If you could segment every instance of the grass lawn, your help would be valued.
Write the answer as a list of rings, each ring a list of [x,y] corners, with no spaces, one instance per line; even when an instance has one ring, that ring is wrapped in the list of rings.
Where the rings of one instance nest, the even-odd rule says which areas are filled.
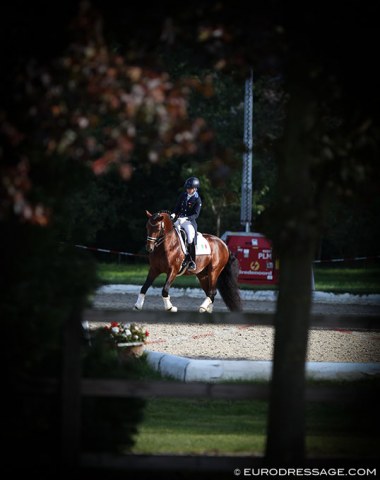
[[[106,284],[123,284],[142,285],[145,281],[148,271],[148,264],[130,264],[102,263],[98,263],[98,276],[101,283]],[[179,288],[199,288],[199,284],[198,279],[194,276],[182,276],[175,279],[173,286]],[[165,282],[165,275],[161,274],[152,285],[155,286],[162,287]]]
[[[364,265],[360,266],[336,266],[334,267],[318,266],[314,268],[316,290],[337,293],[344,293],[369,294],[380,293],[380,268],[379,264]]]
[[[322,266],[318,265],[314,267],[315,286],[316,290],[321,291],[339,293],[368,294],[371,293],[380,293],[380,266],[376,264],[357,266]],[[108,263],[98,263],[98,274],[100,282],[104,284],[130,284],[141,285],[144,283],[148,269],[148,264]],[[183,276],[176,279],[173,286],[180,288],[199,288],[199,282],[195,276]],[[257,290],[271,288],[267,286],[262,286],[241,284],[239,288]],[[165,275],[160,275],[152,285],[162,287],[165,280]]]
[[[210,453],[214,454],[223,453],[242,453],[256,451],[261,452],[264,446],[267,405],[262,402],[237,401],[233,402],[221,400],[154,399],[148,402],[145,412],[145,420],[141,426],[133,452],[138,453],[147,453],[151,452],[162,453],[166,452],[179,453]]]
[[[139,426],[132,452],[141,454],[159,453],[188,454],[221,454],[226,455],[263,454],[265,449],[268,408],[268,402],[256,400],[239,400],[164,398],[147,398],[143,422]],[[342,402],[338,403],[308,402],[306,406],[306,443],[308,456],[340,456],[366,458],[375,458],[378,454],[380,435],[378,428],[380,417],[377,402],[366,402],[365,408],[359,403]],[[314,388],[323,387],[366,389],[368,399],[375,399],[380,387],[380,379],[372,378],[356,381],[320,381],[308,380],[306,385]],[[145,355],[136,361],[136,378],[157,379],[158,373],[147,364]],[[237,381],[232,383],[254,383]],[[160,379],[174,381],[165,377]]]
[[[133,452],[138,453],[213,454],[263,454],[265,447],[267,414],[268,404],[262,401],[226,400],[153,399],[148,402],[145,412],[145,419],[140,426]],[[307,407],[306,419],[307,429],[307,451],[309,456],[322,455],[356,457],[376,457],[378,453],[379,436],[372,411],[363,411],[349,405],[310,403]]]

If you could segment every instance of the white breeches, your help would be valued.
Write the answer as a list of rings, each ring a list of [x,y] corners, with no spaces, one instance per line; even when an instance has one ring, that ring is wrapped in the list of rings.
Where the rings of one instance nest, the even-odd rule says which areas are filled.
[[[184,221],[186,222],[182,223],[182,226],[186,232],[186,233],[189,245],[190,244],[193,242],[195,235],[195,230],[193,226],[189,221]]]
[[[185,222],[183,217],[179,217],[175,223],[176,226],[182,226],[184,229],[186,233],[188,243],[190,244],[193,242],[195,235],[195,229],[191,222],[187,220]]]

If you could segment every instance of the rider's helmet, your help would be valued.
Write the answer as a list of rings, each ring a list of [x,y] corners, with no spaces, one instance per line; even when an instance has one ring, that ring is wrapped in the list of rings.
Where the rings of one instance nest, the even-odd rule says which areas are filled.
[[[187,189],[194,188],[198,189],[200,186],[200,182],[198,178],[194,177],[190,177],[185,181],[184,188]]]

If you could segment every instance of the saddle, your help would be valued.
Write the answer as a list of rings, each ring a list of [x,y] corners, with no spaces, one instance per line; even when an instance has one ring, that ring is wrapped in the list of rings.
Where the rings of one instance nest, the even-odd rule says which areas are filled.
[[[209,244],[205,237],[199,232],[197,232],[196,253],[197,256],[207,254],[211,254],[211,249]],[[187,244],[188,246],[186,231],[181,227],[175,227],[175,229],[179,238],[183,252],[186,255],[188,252]]]

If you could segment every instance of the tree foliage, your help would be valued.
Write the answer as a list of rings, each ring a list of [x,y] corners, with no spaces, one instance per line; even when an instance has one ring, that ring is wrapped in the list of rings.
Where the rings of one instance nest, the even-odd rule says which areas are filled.
[[[11,210],[29,222],[45,225],[59,202],[54,198],[65,198],[76,233],[70,225],[62,231],[63,240],[84,242],[103,241],[116,248],[127,241],[129,250],[138,250],[142,223],[133,221],[125,228],[124,209],[116,207],[121,199],[135,211],[147,208],[170,208],[184,179],[194,173],[202,178],[205,216],[200,219],[202,229],[219,234],[226,230],[239,229],[240,179],[242,146],[243,82],[246,66],[253,63],[255,76],[253,189],[254,227],[273,236],[272,228],[267,225],[265,213],[275,200],[276,163],[275,156],[285,117],[287,96],[284,86],[284,60],[291,45],[289,35],[307,37],[308,33],[280,8],[272,15],[264,5],[257,10],[255,20],[242,9],[239,16],[229,1],[217,6],[209,2],[200,2],[197,9],[179,8],[170,2],[146,15],[140,7],[132,10],[109,3],[107,7],[82,1],[79,8],[69,2],[61,12],[66,31],[59,25],[60,36],[46,48],[39,38],[52,33],[48,21],[42,35],[33,40],[39,48],[34,56],[19,39],[14,58],[5,52],[9,82],[3,82],[3,92],[7,87],[7,107],[2,113],[2,192],[1,213],[4,218]],[[352,155],[353,148],[370,149],[371,121],[349,127],[357,117],[348,119],[344,111],[355,96],[348,102],[335,73],[329,80],[325,75],[327,66],[319,70],[317,64],[313,72],[315,92],[318,96],[320,120],[316,130],[316,157],[314,169],[317,194],[346,197],[357,195],[358,188],[366,198],[361,202],[371,218],[362,226],[367,232],[365,240],[350,232],[359,252],[372,251],[371,234],[379,232],[376,210],[369,199],[374,193],[366,188],[367,180],[373,177],[373,163],[370,152],[366,161],[358,163]],[[64,168],[75,181],[77,168],[80,164],[98,174],[107,172],[111,168],[119,172],[124,184],[112,173],[118,198],[110,192],[95,178],[82,181],[75,194],[62,183],[56,188]],[[348,254],[353,249],[347,242],[347,230],[326,221],[322,254],[330,256],[339,249]],[[349,67],[344,73],[349,75],[352,92],[354,82]],[[345,141],[351,129],[357,140]],[[335,41],[334,52],[341,47],[341,41]],[[11,37],[15,31],[8,25]]]

